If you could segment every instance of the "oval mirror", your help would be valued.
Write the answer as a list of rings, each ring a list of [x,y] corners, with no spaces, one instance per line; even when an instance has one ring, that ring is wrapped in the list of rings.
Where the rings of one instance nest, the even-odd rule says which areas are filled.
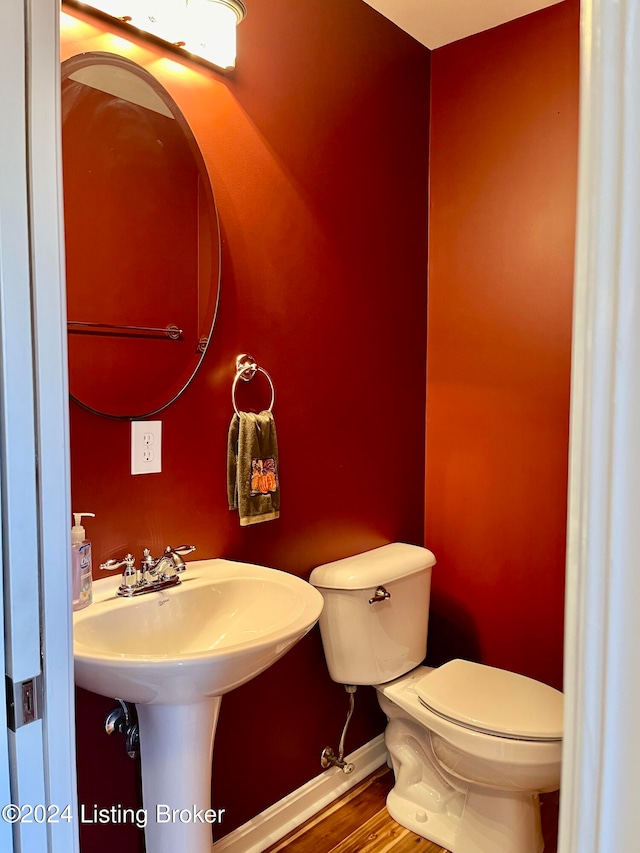
[[[157,413],[174,401],[191,382],[207,348],[215,324],[220,284],[220,235],[216,206],[204,160],[187,122],[168,92],[143,68],[113,53],[84,53],[62,63],[62,138],[70,394],[73,400],[92,412],[114,418],[141,418]]]

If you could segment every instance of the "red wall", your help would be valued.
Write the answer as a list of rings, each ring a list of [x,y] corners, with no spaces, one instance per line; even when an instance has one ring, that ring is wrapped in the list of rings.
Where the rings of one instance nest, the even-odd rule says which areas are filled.
[[[459,655],[515,670],[561,687],[571,321],[578,120],[578,1],[566,2],[432,53],[426,496],[425,542],[439,558],[433,577],[429,654],[434,664]]]
[[[183,397],[160,416],[163,423],[163,474],[130,476],[129,423],[109,421],[71,405],[72,489],[73,507],[97,513],[87,526],[96,562],[148,547],[156,553],[168,543],[194,542],[201,558],[219,556],[267,564],[307,578],[313,566],[395,540],[422,543],[424,516],[425,381],[429,53],[359,0],[307,0],[302,5],[279,0],[254,0],[240,28],[238,70],[229,78],[163,57],[161,51],[103,33],[105,29],[76,12],[64,32],[62,58],[87,50],[116,50],[148,68],[169,89],[199,139],[217,197],[223,234],[223,278],[218,324],[201,371]],[[324,746],[337,743],[348,705],[345,692],[328,679],[317,629],[268,672],[223,699],[214,755],[213,804],[227,810],[224,832],[233,829],[320,772],[319,755]],[[226,434],[232,410],[230,396],[236,354],[249,351],[270,373],[275,384],[282,491],[281,519],[242,530],[226,504]],[[138,796],[135,765],[123,756],[123,745],[104,736],[101,723],[113,702],[78,692],[79,799],[89,806],[132,805]],[[382,731],[384,720],[370,688],[359,690],[347,746],[350,751]],[[139,833],[124,826],[82,827],[83,848],[94,853],[117,848],[126,853],[139,848]],[[245,389],[257,409],[268,401],[266,383],[257,380]]]

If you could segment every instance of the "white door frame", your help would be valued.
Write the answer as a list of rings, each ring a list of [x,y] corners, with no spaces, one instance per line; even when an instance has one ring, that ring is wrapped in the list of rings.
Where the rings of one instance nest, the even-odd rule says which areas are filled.
[[[29,53],[29,151],[32,282],[32,300],[35,332],[36,434],[37,439],[41,609],[44,696],[45,784],[47,802],[62,807],[69,803],[74,813],[74,823],[61,822],[50,826],[48,853],[71,853],[78,850],[78,829],[75,733],[75,696],[71,608],[70,537],[71,512],[68,368],[67,363],[66,291],[64,277],[64,244],[62,190],[60,46],[60,8],[58,0],[26,0]]]
[[[559,853],[606,853],[636,849],[640,835],[640,809],[636,798],[640,785],[640,197],[640,11],[639,0],[585,0],[581,14],[581,98],[578,219],[575,288],[565,649],[565,691],[566,701],[560,841]]]
[[[2,405],[0,453],[2,492],[2,549],[5,670],[16,696],[16,721],[7,729],[8,765],[0,751],[0,791],[4,805],[11,800],[23,809],[24,821],[12,824],[2,815],[0,834],[3,850],[19,853],[71,853],[78,850],[69,535],[69,446],[65,303],[62,268],[62,229],[60,133],[59,6],[56,0],[3,0],[0,32],[0,390]],[[22,682],[32,683],[37,707],[33,722],[20,720]],[[3,703],[2,724],[7,725]]]

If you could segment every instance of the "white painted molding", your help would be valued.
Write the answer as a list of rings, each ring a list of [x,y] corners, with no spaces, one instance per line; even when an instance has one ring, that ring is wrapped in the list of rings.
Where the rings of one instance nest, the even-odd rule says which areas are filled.
[[[10,792],[13,803],[64,807],[75,802],[76,791],[73,714],[70,710],[73,686],[69,594],[67,588],[69,544],[68,529],[68,433],[65,429],[67,409],[64,316],[64,294],[61,288],[61,197],[58,192],[59,80],[57,47],[59,6],[49,0],[5,0],[0,38],[0,112],[3,121],[0,166],[0,316],[2,412],[2,528],[5,670],[15,684],[43,675],[42,718],[4,733],[9,749]],[[78,850],[77,824],[62,820],[57,824],[0,826],[1,850],[67,852]],[[2,766],[0,788],[5,789],[5,770]]]
[[[640,302],[640,101],[636,92],[640,73],[640,21],[638,0],[584,0],[581,12],[580,158],[574,323],[565,653],[565,691],[566,701],[559,853],[603,853],[636,849],[640,830],[637,790],[640,786],[640,657],[638,653],[640,586]]]
[[[338,767],[325,771],[226,836],[212,846],[212,853],[261,853],[323,808],[356,785],[386,761],[387,753],[382,734],[350,754],[346,760],[355,764],[355,770],[346,776]]]
[[[70,490],[69,403],[67,381],[67,351],[62,192],[59,30],[59,4],[44,0],[27,0],[29,99],[28,107],[30,186],[32,300],[33,322],[37,335],[34,364],[37,393],[37,436],[41,618],[45,713],[43,721],[46,802],[50,804],[69,804],[77,815],[73,653],[71,620],[70,545],[68,530],[71,515]],[[47,853],[77,853],[79,846],[77,821],[49,824]]]

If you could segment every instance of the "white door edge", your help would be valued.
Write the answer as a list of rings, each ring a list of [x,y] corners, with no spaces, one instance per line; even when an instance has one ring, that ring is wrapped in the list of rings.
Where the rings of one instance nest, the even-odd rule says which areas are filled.
[[[635,849],[640,828],[640,812],[635,801],[640,781],[640,656],[636,650],[640,634],[637,606],[640,601],[640,235],[640,100],[636,92],[640,73],[639,3],[635,0],[584,0],[581,12],[581,98],[578,218],[575,288],[565,644],[565,724],[559,853],[600,853]]]

